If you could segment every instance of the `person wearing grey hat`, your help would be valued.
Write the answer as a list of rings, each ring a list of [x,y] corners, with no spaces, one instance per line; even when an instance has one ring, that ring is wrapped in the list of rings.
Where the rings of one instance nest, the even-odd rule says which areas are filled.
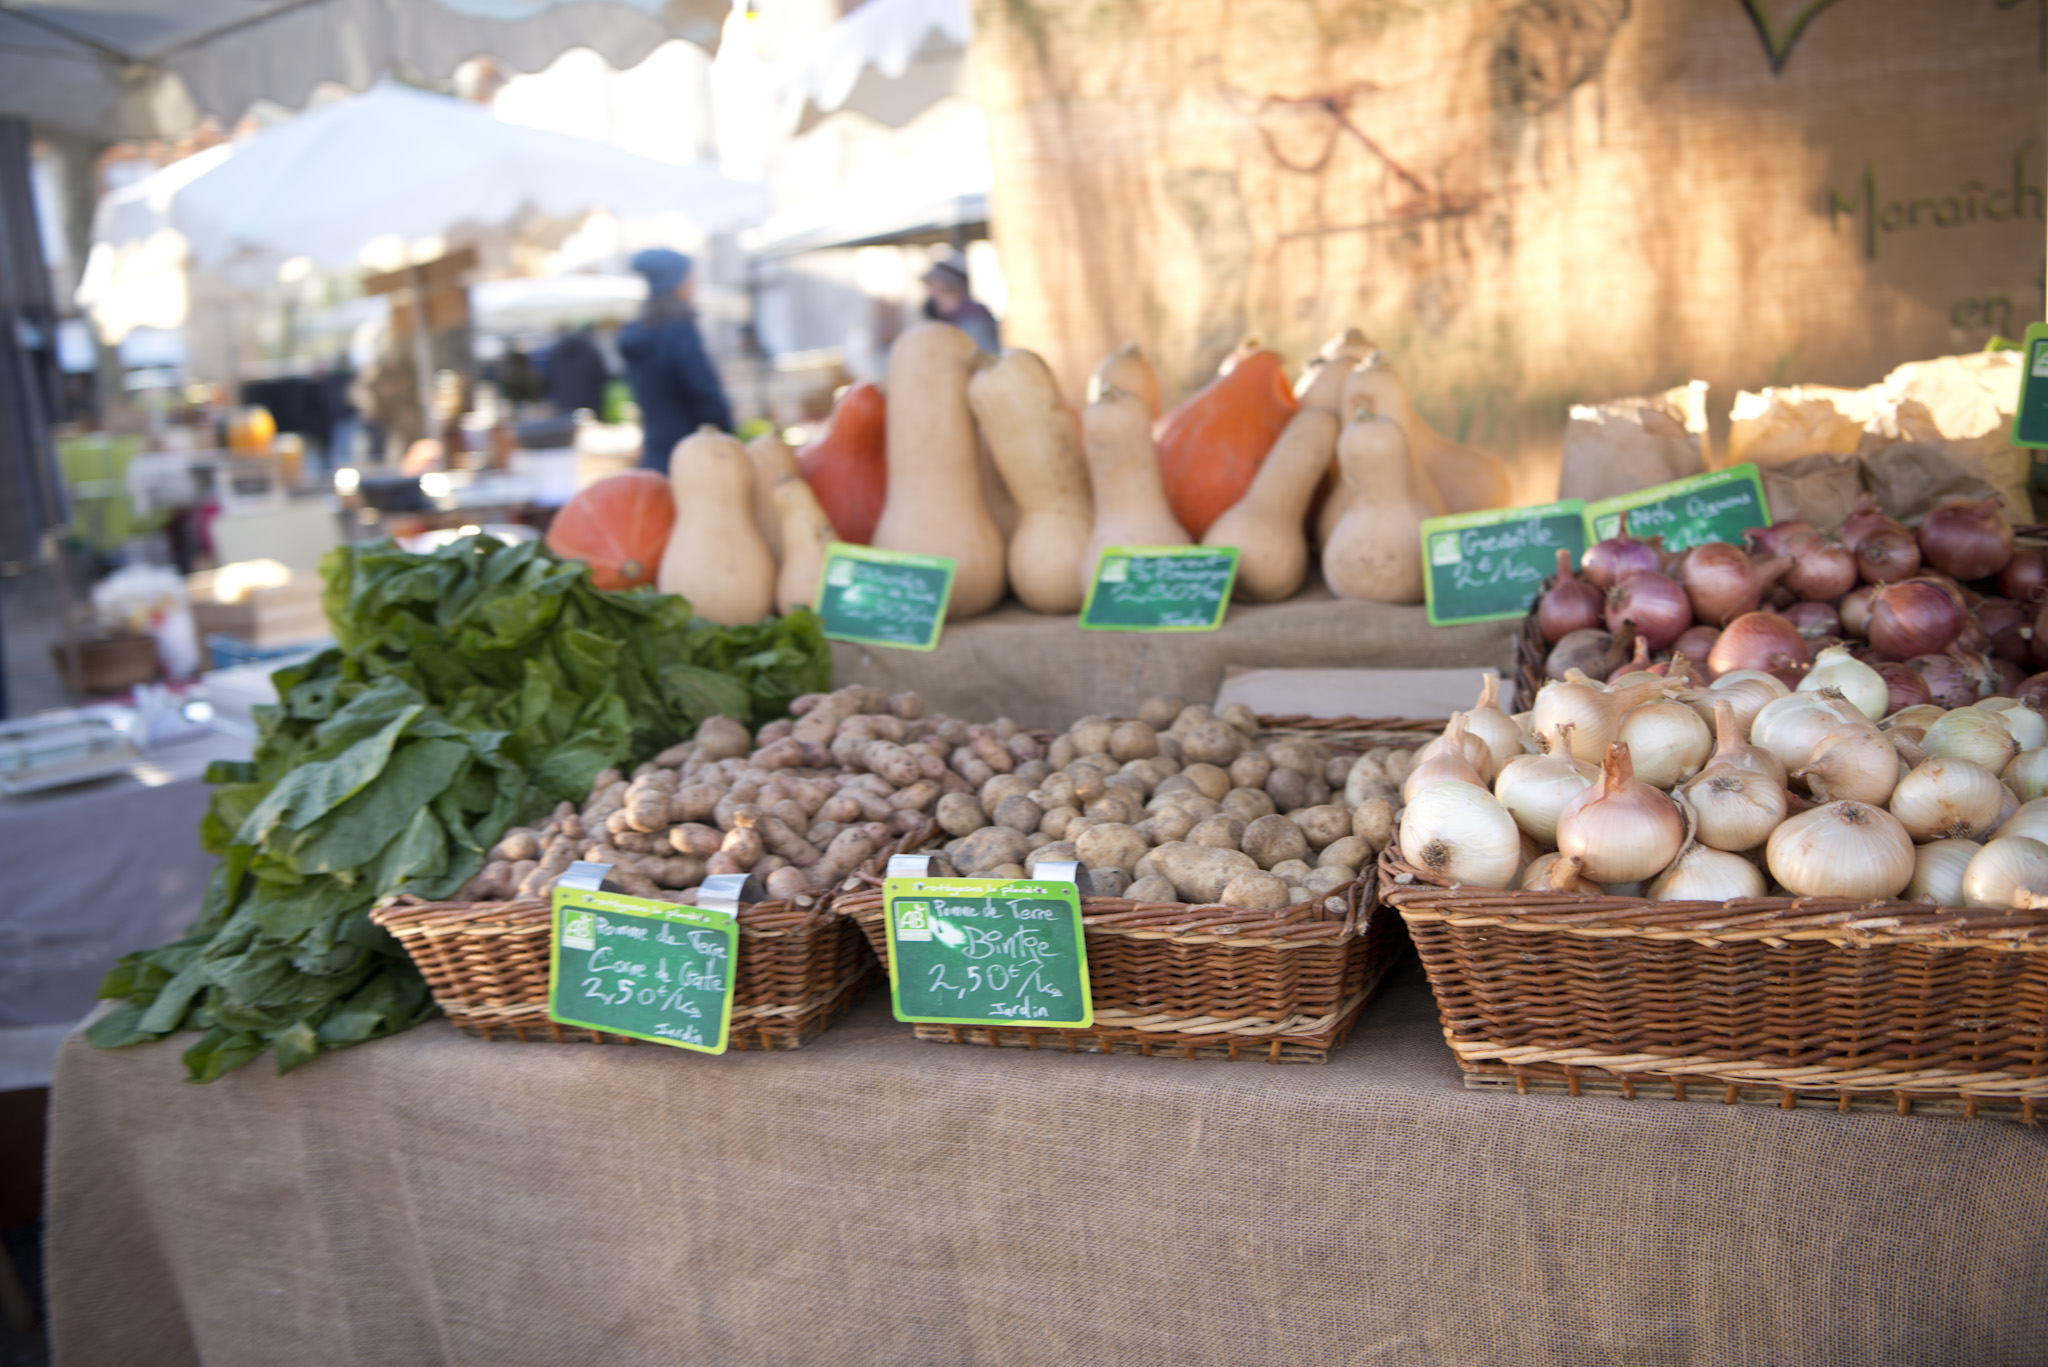
[[[967,332],[981,350],[992,355],[1000,355],[1001,344],[998,324],[992,313],[971,294],[966,260],[959,252],[947,252],[920,277],[930,293],[923,310],[925,317],[947,322]]]
[[[639,318],[622,329],[617,343],[627,366],[627,380],[640,410],[643,428],[642,467],[666,473],[674,447],[706,422],[729,432],[732,427],[730,407],[716,371],[708,358],[695,321],[691,258],[668,248],[651,248],[633,256],[630,265],[647,280],[649,298]]]

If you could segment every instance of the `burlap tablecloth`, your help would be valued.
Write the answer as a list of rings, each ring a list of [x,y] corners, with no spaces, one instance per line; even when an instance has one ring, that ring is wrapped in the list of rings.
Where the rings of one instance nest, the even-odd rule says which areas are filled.
[[[2048,1351],[2048,1137],[2006,1122],[1466,1093],[1441,1041],[1426,990],[1411,968],[1328,1066],[1204,1063],[991,1051],[912,1042],[875,995],[849,1022],[803,1053],[714,1059],[661,1049],[472,1043],[441,1024],[332,1056],[282,1080],[259,1064],[209,1087],[184,1085],[169,1046],[106,1054],[67,1040],[54,1093],[48,1273],[59,1367],[321,1367],[325,1364],[1077,1364],[1243,1367],[1278,1364],[2026,1364]]]
[[[1264,669],[1492,667],[1512,678],[1518,620],[1439,628],[1428,627],[1424,608],[1335,599],[1319,582],[1285,603],[1231,605],[1223,625],[1213,632],[1146,633],[1082,631],[1071,616],[1037,615],[1012,602],[987,615],[947,625],[932,653],[835,643],[832,648],[834,685],[868,684],[889,692],[917,689],[932,709],[977,720],[1006,715],[1026,726],[1063,728],[1087,713],[1132,713],[1153,694],[1179,694],[1191,702],[1211,702],[1229,665]],[[1358,715],[1375,715],[1370,698],[1360,698]]]

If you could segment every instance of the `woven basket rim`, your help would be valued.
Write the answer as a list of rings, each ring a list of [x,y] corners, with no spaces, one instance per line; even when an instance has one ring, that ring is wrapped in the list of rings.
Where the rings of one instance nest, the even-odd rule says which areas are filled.
[[[520,898],[499,900],[424,902],[402,898],[370,912],[371,920],[398,938],[451,934],[530,933],[552,927],[552,904],[550,899]],[[737,918],[740,934],[755,938],[807,934],[831,920],[830,906],[822,904],[801,910],[786,899],[740,904]]]

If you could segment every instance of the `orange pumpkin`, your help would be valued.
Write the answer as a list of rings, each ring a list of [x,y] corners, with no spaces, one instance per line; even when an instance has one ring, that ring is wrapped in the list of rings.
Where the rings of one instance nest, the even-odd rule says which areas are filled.
[[[839,536],[848,543],[869,544],[882,514],[887,488],[886,400],[880,386],[862,382],[846,390],[827,421],[824,433],[797,452],[798,467]]]
[[[614,591],[650,583],[655,579],[675,518],[674,500],[667,477],[644,468],[610,476],[581,489],[555,516],[545,540],[549,548],[561,556],[588,564],[594,587]]]
[[[1298,405],[1279,356],[1248,339],[1224,362],[1216,379],[1161,418],[1154,431],[1163,487],[1176,520],[1196,538],[1242,497]]]

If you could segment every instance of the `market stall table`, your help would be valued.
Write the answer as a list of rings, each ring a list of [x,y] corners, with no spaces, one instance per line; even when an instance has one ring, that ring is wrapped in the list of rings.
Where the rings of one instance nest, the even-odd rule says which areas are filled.
[[[2048,1136],[2008,1122],[1466,1092],[1419,974],[1410,971],[1368,1009],[1349,1045],[1322,1067],[1111,1058],[915,1043],[874,993],[849,1021],[800,1053],[707,1058],[664,1049],[475,1043],[439,1023],[275,1077],[265,1060],[208,1087],[185,1084],[173,1044],[109,1053],[67,1039],[54,1092],[48,1276],[57,1363],[369,1364],[1066,1362],[1235,1366],[1316,1363],[2036,1363],[2048,1326]]]

